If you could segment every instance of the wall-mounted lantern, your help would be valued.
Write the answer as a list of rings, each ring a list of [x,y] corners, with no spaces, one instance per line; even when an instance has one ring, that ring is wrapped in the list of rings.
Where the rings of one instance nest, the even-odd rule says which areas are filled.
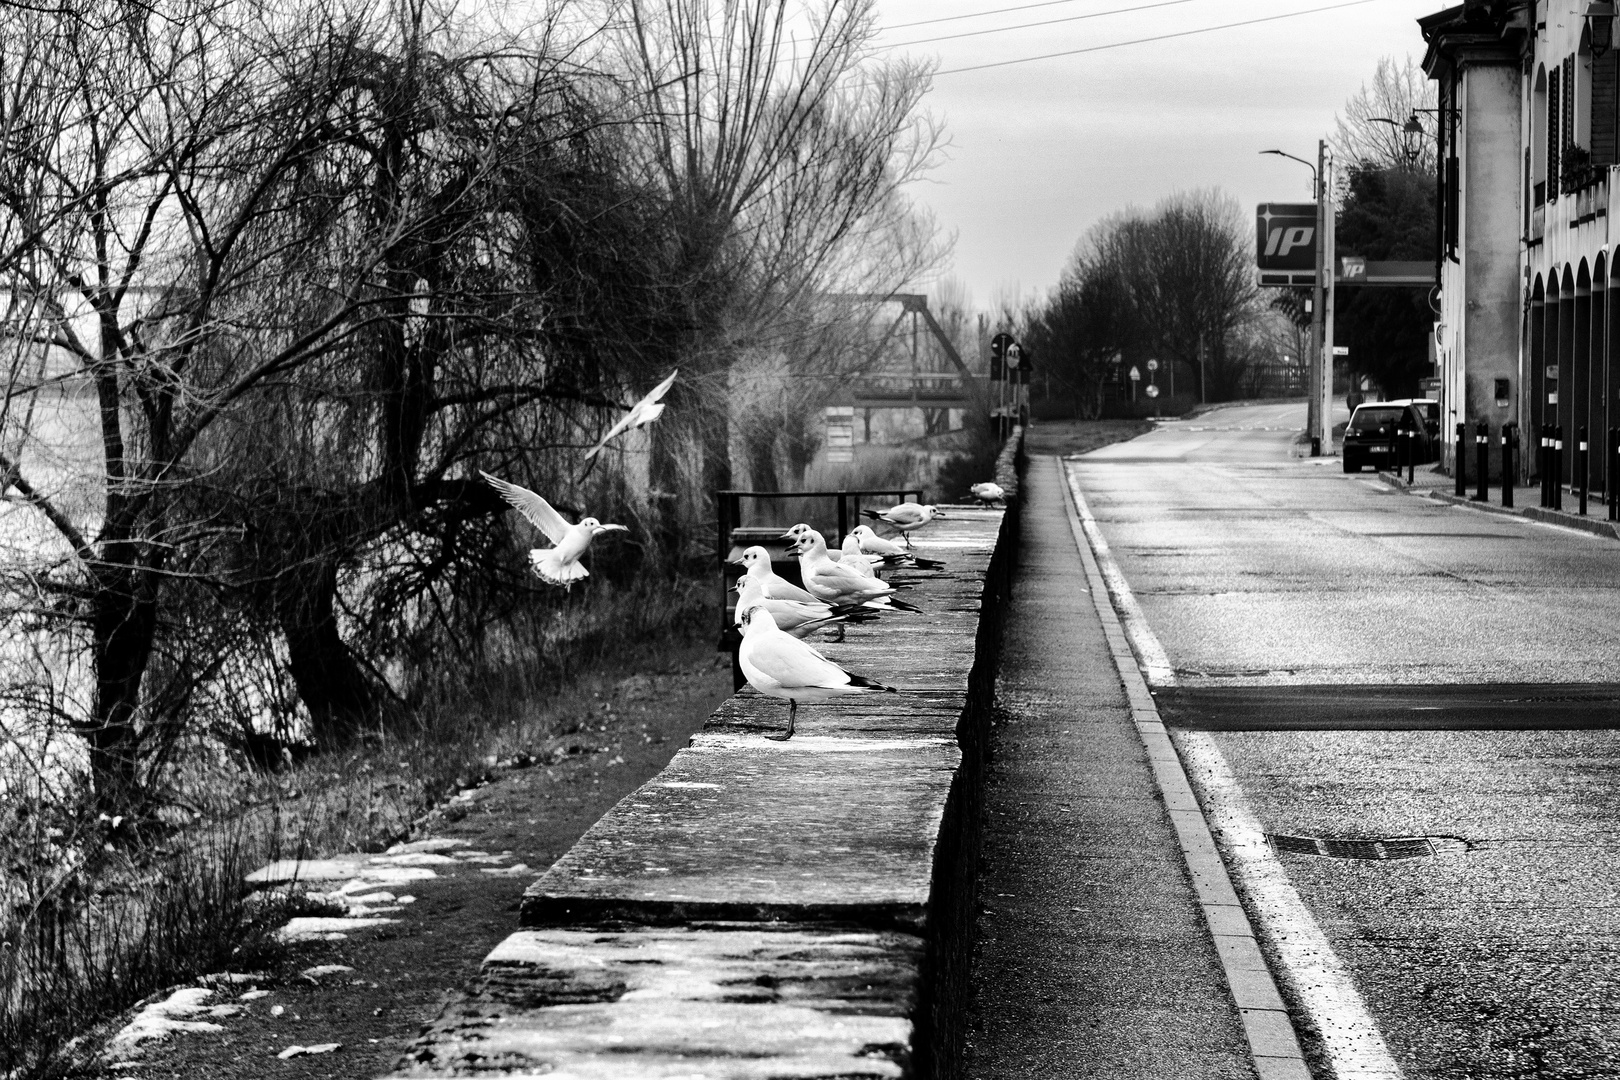
[[[1613,41],[1613,24],[1615,16],[1615,6],[1612,0],[1590,0],[1584,14],[1586,36],[1594,59],[1600,57],[1611,48]]]

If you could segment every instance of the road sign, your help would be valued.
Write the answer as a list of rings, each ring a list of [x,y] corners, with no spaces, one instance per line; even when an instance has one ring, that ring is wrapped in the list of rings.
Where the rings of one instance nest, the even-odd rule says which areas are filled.
[[[991,361],[989,378],[994,381],[1003,380],[1009,367],[1015,367],[1021,351],[1015,339],[1009,334],[1003,332],[995,335],[990,342]]]
[[[1129,378],[1134,382],[1139,382],[1141,378],[1141,372],[1137,366],[1133,365],[1130,369],[1129,374]]]
[[[1314,272],[1317,246],[1317,204],[1263,203],[1257,208],[1257,262],[1260,270]]]
[[[1160,393],[1159,388],[1155,385],[1150,384],[1145,390],[1146,395],[1151,398],[1156,398]]]
[[[1158,369],[1159,365],[1158,361],[1155,359],[1149,359],[1146,364],[1147,370],[1150,372],[1154,372]]]
[[[1332,352],[1335,357],[1346,357],[1350,354],[1350,350],[1348,346],[1338,345],[1334,345]]]

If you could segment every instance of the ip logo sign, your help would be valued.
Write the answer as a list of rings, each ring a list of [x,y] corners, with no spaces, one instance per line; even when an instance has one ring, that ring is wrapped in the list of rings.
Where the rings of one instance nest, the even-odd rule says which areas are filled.
[[[1257,218],[1258,245],[1257,261],[1259,270],[1315,271],[1317,243],[1317,217],[1315,204],[1294,204],[1268,203],[1258,205]]]

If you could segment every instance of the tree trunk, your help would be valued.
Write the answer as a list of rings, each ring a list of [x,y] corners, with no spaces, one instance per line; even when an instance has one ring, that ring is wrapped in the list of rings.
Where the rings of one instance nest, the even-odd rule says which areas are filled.
[[[311,719],[312,735],[323,749],[348,743],[378,719],[377,702],[371,686],[340,635],[335,610],[337,582],[336,563],[322,561],[288,573],[278,585],[276,614],[288,647],[288,670]]]
[[[92,603],[92,658],[97,686],[91,721],[83,733],[89,746],[89,762],[96,805],[104,812],[126,811],[135,803],[139,792],[138,753],[140,737],[137,721],[142,682],[152,651],[156,625],[156,600],[138,585],[138,569],[116,566],[100,576]]]

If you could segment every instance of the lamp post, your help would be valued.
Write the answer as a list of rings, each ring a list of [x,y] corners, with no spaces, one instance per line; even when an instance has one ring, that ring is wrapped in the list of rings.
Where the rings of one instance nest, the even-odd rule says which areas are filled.
[[[1312,187],[1317,216],[1315,281],[1312,308],[1312,352],[1309,360],[1307,430],[1312,446],[1312,457],[1331,452],[1331,408],[1333,317],[1334,229],[1335,219],[1329,204],[1331,199],[1331,165],[1326,140],[1319,140],[1317,164],[1313,166],[1309,161],[1277,149],[1265,150],[1259,153],[1284,157],[1307,166],[1313,173]]]
[[[1420,137],[1425,133],[1414,111],[1404,123],[1385,117],[1367,117],[1368,122],[1376,122],[1390,125],[1394,129],[1398,129],[1401,136],[1401,153],[1408,167],[1412,166],[1421,151],[1421,146],[1414,140],[1414,136]]]

